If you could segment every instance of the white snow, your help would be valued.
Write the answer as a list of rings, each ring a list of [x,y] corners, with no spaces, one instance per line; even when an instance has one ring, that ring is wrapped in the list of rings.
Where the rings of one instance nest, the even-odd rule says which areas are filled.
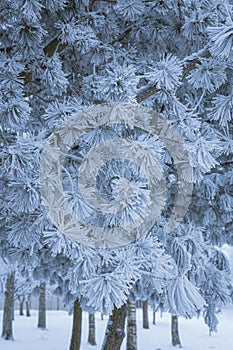
[[[231,277],[232,283],[233,285],[233,247],[227,244],[224,244],[221,249],[226,255],[229,261],[230,265],[231,273]]]
[[[33,310],[31,317],[19,316],[15,310],[14,333],[15,341],[6,341],[0,338],[0,349],[7,350],[68,350],[71,333],[72,323],[72,317],[68,315],[66,311],[47,311],[47,325],[48,329],[44,331],[37,329],[37,311]],[[189,320],[180,319],[180,336],[184,350],[233,350],[233,306],[227,306],[219,316],[220,320],[218,333],[208,336],[208,329],[204,324],[202,318]],[[142,310],[137,309],[138,343],[138,350],[168,350],[175,349],[171,346],[170,327],[170,314],[164,314],[162,318],[156,314],[156,325],[152,325],[152,313],[150,310],[150,330],[142,330]],[[82,343],[81,350],[100,350],[104,335],[107,320],[106,316],[102,322],[100,315],[96,315],[96,334],[97,346],[92,346],[87,344],[87,333],[88,329],[87,314],[84,312],[83,317]],[[121,349],[125,350],[125,339]],[[2,319],[2,311],[0,311],[0,316]]]

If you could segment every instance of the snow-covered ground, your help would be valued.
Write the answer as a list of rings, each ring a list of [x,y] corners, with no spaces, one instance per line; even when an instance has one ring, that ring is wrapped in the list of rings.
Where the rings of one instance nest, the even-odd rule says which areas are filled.
[[[68,350],[71,332],[72,318],[64,311],[48,311],[47,316],[47,330],[43,331],[36,328],[37,322],[37,311],[32,311],[32,317],[28,318],[25,316],[18,316],[18,311],[15,312],[14,331],[15,341],[10,341],[0,340],[0,349],[7,350]],[[230,306],[224,309],[220,317],[219,332],[210,336],[208,334],[208,329],[204,324],[202,319],[180,320],[180,336],[184,350],[233,350],[233,307]],[[173,348],[170,343],[170,316],[165,313],[161,319],[157,314],[157,325],[151,325],[149,330],[142,330],[141,310],[137,310],[138,328],[138,350],[170,350]],[[84,317],[82,337],[82,345],[81,350],[100,350],[106,326],[107,316],[102,322],[99,315],[96,316],[96,322],[97,330],[96,332],[97,346],[92,346],[87,344],[87,333],[88,329],[87,318],[87,314],[84,312]],[[121,349],[125,350],[125,340]],[[150,312],[150,318],[152,322],[152,315]],[[2,310],[0,316],[2,319]]]

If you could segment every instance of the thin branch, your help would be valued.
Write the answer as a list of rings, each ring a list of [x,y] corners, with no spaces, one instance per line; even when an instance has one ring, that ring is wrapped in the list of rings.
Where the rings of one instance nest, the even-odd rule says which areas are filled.
[[[138,103],[142,102],[143,101],[157,93],[157,92],[161,90],[159,89],[154,86],[151,86],[147,87],[143,89],[138,93],[136,98]]]
[[[200,59],[198,59],[198,54],[201,54],[206,58],[210,57],[210,55],[209,51],[206,51],[206,48],[205,48],[196,53],[195,53],[185,59],[185,64],[188,60],[189,61],[184,69],[182,79],[192,70],[194,69],[196,65],[200,63]],[[142,89],[141,89],[137,95],[137,102],[139,103],[152,96],[161,90],[155,87],[157,86],[149,86]]]
[[[131,28],[126,29],[119,37],[113,40],[110,44],[112,45],[117,42],[121,41],[131,33],[133,27],[129,27]]]
[[[61,52],[66,48],[68,44],[64,43],[63,44],[59,38],[55,38],[45,47],[44,48],[44,52],[48,57],[52,57],[56,51],[57,52],[59,53]]]

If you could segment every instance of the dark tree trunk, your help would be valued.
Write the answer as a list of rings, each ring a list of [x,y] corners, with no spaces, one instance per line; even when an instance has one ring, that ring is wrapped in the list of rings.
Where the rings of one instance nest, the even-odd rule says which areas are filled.
[[[26,300],[26,316],[29,317],[31,316],[29,302],[30,301]]]
[[[176,315],[172,315],[171,318],[171,326],[172,340],[172,344],[173,346],[177,346],[181,347],[181,344],[179,336],[178,321],[178,317]]]
[[[39,303],[38,323],[38,328],[45,329],[46,329],[46,284],[45,282],[41,282],[40,285]]]
[[[156,310],[154,306],[153,309],[153,325],[156,325]]]
[[[149,329],[149,322],[148,307],[148,300],[144,300],[143,303],[143,328],[145,329]]]
[[[61,310],[60,309],[60,299],[61,298],[57,297],[57,311]]]
[[[128,300],[127,307],[127,350],[137,350],[137,333],[136,314],[136,303],[132,302],[133,301]]]
[[[95,315],[89,313],[89,326],[88,343],[90,343],[92,345],[96,345],[95,334]]]
[[[19,307],[20,305],[19,310],[20,308],[19,312],[20,310],[19,315],[22,316],[24,315],[24,310],[23,309],[25,298],[23,298],[20,302]]]
[[[101,320],[104,320],[104,316],[102,312],[101,315]]]
[[[14,295],[14,273],[12,273],[7,277],[5,294],[4,305],[3,322],[2,337],[7,340],[13,340],[13,323]]]
[[[12,312],[12,321],[16,320],[15,319],[14,314],[14,299],[13,299]]]
[[[82,322],[82,310],[80,304],[78,300],[77,299],[74,303],[73,319],[72,338],[71,336],[70,350],[80,350],[81,340]]]
[[[120,308],[118,309],[115,307],[112,314],[109,318],[105,335],[104,341],[102,346],[102,350],[120,350],[121,345],[125,336],[125,330],[124,332],[125,327],[126,311],[126,304],[125,304]]]

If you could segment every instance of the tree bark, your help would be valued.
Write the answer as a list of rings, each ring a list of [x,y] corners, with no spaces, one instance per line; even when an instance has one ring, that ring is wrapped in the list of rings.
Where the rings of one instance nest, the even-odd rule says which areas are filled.
[[[46,284],[45,282],[41,282],[40,285],[39,303],[38,323],[38,328],[45,329],[46,329]]]
[[[96,345],[95,334],[95,314],[90,314],[89,312],[89,326],[88,343],[90,343],[92,345]]]
[[[171,325],[172,341],[172,345],[175,346],[179,346],[181,349],[181,344],[179,335],[178,322],[178,317],[176,315],[172,315],[171,318]]]
[[[29,302],[30,301],[26,300],[26,316],[29,317],[31,316],[29,304]]]
[[[14,299],[14,272],[7,276],[5,295],[4,304],[3,322],[2,337],[7,340],[13,340],[13,319]]]
[[[145,329],[149,329],[149,322],[148,307],[148,300],[144,300],[143,303],[143,328]]]
[[[104,341],[102,346],[102,350],[120,350],[121,345],[125,336],[125,330],[124,332],[125,327],[126,311],[126,304],[125,304],[120,308],[118,309],[115,307],[112,314],[109,318],[105,335]]]
[[[19,307],[20,310],[19,315],[22,316],[24,315],[23,306],[24,306],[24,302],[25,298],[23,298],[20,302],[20,306],[19,304],[20,308]]]
[[[136,303],[129,300],[128,299],[127,308],[127,345],[126,349],[129,350],[137,350],[137,332],[136,313]]]
[[[156,311],[154,307],[153,312],[153,325],[156,325]]]
[[[60,299],[61,298],[57,297],[57,311],[61,310],[60,309]]]
[[[74,303],[73,319],[72,338],[71,336],[70,350],[80,350],[81,340],[82,322],[82,310],[80,304],[78,300],[77,299]]]
[[[12,321],[16,320],[15,319],[14,314],[14,297],[13,299],[12,312]]]

